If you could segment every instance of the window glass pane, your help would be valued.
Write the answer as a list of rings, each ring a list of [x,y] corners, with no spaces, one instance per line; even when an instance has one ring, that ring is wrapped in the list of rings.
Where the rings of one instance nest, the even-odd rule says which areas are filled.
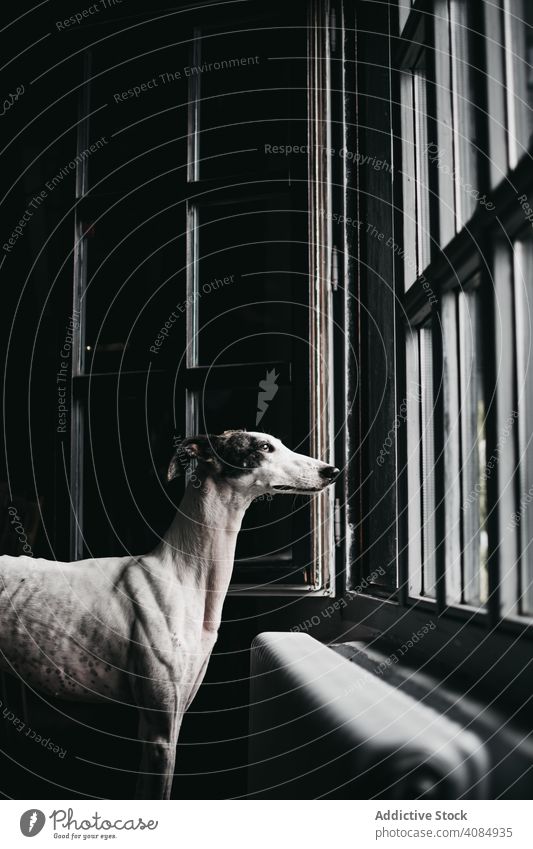
[[[513,168],[530,145],[533,126],[533,7],[531,0],[503,0],[505,28],[505,49],[506,83],[508,99],[509,145],[510,166]]]
[[[457,296],[453,292],[445,295],[442,300],[441,314],[442,328],[443,374],[444,454],[444,483],[445,571],[446,601],[450,604],[459,604],[462,599],[461,556],[461,498],[460,453],[459,382]]]
[[[400,31],[402,30],[408,18],[410,9],[412,5],[411,0],[399,0],[399,23]]]
[[[293,179],[306,180],[307,176],[307,103],[306,88],[307,60],[306,27],[301,25],[301,14],[297,14],[298,27],[288,19],[285,27],[272,27],[265,21],[255,19],[239,24],[245,31],[229,32],[226,23],[221,26],[221,33],[205,30],[187,72],[194,89],[194,96],[200,99],[198,130],[198,158],[197,179],[219,179],[221,175],[252,173],[277,176],[288,175]],[[269,55],[265,55],[265,44],[269,37]]]
[[[469,27],[468,4],[465,0],[449,0],[452,65],[453,110],[456,206],[456,230],[459,231],[474,213],[476,206],[475,190],[477,186],[476,156],[475,105],[477,101],[473,83],[473,75],[470,63],[472,58],[469,48]]]
[[[445,246],[455,234],[454,148],[452,98],[450,30],[448,8],[448,0],[437,0],[434,17],[435,35],[435,57],[437,142],[432,142],[429,147],[429,161],[437,170],[439,213],[439,240],[441,246]]]
[[[427,105],[427,87],[424,62],[422,58],[414,70],[413,79],[415,122],[416,176],[417,243],[417,256],[418,276],[422,273],[430,261],[430,231],[429,208],[428,165],[428,143],[427,124],[428,120]]]
[[[503,20],[500,2],[484,3],[485,27],[486,36],[485,43],[487,98],[488,107],[487,114],[489,137],[489,166],[491,187],[495,187],[505,176],[508,166],[508,133],[506,107],[507,92],[506,91]]]
[[[407,409],[408,477],[409,504],[408,509],[409,549],[409,595],[434,597],[436,577],[435,496],[434,415],[432,333],[430,328],[410,329],[408,334],[406,354],[407,384],[406,405]]]
[[[188,90],[184,70],[188,60],[188,46],[190,34],[189,14],[180,16],[181,33],[169,26],[168,19],[145,20],[139,25],[130,27],[126,38],[112,38],[112,49],[108,36],[94,39],[86,76],[91,80],[86,114],[90,115],[88,144],[97,145],[98,140],[103,140],[103,146],[84,153],[89,173],[89,188],[105,194],[130,191],[166,172],[166,182],[176,186],[186,175],[187,115]],[[159,193],[160,187],[158,182],[152,184],[153,193]]]
[[[422,571],[421,488],[421,464],[420,460],[421,444],[419,339],[417,330],[412,328],[407,331],[406,348],[406,370],[407,440],[408,517],[408,555],[409,595],[419,596],[423,590]]]
[[[427,102],[427,87],[425,71],[424,55],[422,55],[413,70],[404,72],[401,77],[402,119],[402,153],[404,228],[404,270],[405,288],[409,287],[423,271],[429,262],[430,256],[428,169]]]
[[[176,365],[185,347],[185,216],[183,204],[175,204],[162,215],[160,209],[161,197],[153,188],[139,192],[136,204],[120,201],[103,214],[101,206],[96,208],[93,218],[89,209],[85,209],[83,221],[87,279],[79,306],[85,326],[83,348],[84,369],[94,373],[148,368],[150,361],[157,368],[168,362]]]
[[[404,280],[406,289],[414,282],[417,276],[417,262],[416,171],[415,140],[413,116],[413,75],[409,72],[404,72],[401,77],[401,102],[402,162],[403,210],[404,273]]]
[[[270,195],[247,202],[199,205],[190,232],[193,248],[189,255],[188,272],[188,296],[190,365],[204,365],[272,360],[290,360],[293,347],[302,346],[308,352],[308,315],[305,308],[308,302],[307,253],[307,209],[291,208],[291,195]]]
[[[518,583],[517,578],[518,553],[516,519],[517,503],[515,494],[517,465],[514,428],[509,429],[516,416],[515,387],[515,369],[513,343],[515,336],[515,319],[513,307],[512,269],[510,252],[505,244],[499,243],[496,247],[494,262],[494,291],[496,368],[497,404],[496,430],[499,448],[498,457],[498,556],[500,572],[499,581],[501,615],[517,614]]]
[[[521,553],[520,585],[521,603],[521,612],[533,616],[533,388],[533,334],[532,330],[533,314],[533,237],[529,233],[524,239],[517,242],[514,248],[515,272],[515,301],[517,348],[517,396],[520,478],[519,500],[513,522],[518,525]]]
[[[458,298],[460,365],[460,388],[462,509],[463,571],[463,602],[477,606],[487,601],[488,593],[487,564],[487,534],[485,524],[487,512],[486,501],[486,487],[487,475],[491,473],[486,464],[485,421],[485,412],[482,383],[481,332],[478,297],[475,292],[460,292]]]
[[[435,502],[434,404],[433,358],[432,347],[433,336],[431,328],[424,327],[420,331],[420,380],[422,428],[422,495],[423,551],[423,576],[422,595],[435,597],[436,571]]]

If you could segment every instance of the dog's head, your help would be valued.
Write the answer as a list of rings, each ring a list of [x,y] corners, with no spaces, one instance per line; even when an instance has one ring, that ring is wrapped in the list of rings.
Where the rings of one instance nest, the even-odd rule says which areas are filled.
[[[339,474],[339,470],[331,465],[290,450],[278,439],[263,432],[227,431],[220,435],[201,435],[184,439],[178,447],[169,467],[167,480],[172,480],[185,470],[192,460],[196,460],[200,474],[213,477],[217,481],[224,481],[237,490],[254,495],[260,495],[265,492],[295,494],[319,492],[333,482]]]

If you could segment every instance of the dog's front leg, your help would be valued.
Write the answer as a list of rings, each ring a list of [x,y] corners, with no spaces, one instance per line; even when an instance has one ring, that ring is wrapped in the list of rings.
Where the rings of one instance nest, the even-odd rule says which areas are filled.
[[[210,659],[210,655],[209,655],[204,661],[201,668],[197,678],[195,682],[187,699],[184,712],[188,711],[190,706],[194,699],[205,676],[208,665]]]
[[[170,799],[174,772],[178,734],[182,716],[177,693],[175,698],[165,699],[163,703],[155,702],[153,708],[140,707],[139,736],[142,746],[142,754],[136,790],[136,798],[145,799]]]

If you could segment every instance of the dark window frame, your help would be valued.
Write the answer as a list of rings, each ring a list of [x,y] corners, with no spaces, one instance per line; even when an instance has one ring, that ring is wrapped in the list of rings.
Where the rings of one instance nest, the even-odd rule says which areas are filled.
[[[313,214],[309,212],[309,239],[311,307],[310,337],[314,342],[314,361],[311,368],[312,399],[310,413],[311,421],[320,419],[321,426],[311,430],[309,450],[312,455],[333,459],[333,404],[332,385],[326,374],[324,363],[328,363],[332,354],[333,315],[331,304],[332,247],[318,207],[329,208],[332,200],[322,194],[327,184],[328,158],[322,155],[330,121],[322,118],[329,110],[329,35],[323,42],[321,28],[327,4],[318,1],[309,5],[308,26],[308,81],[313,94],[308,103],[315,120],[308,121],[310,160],[307,186],[323,199],[314,201]],[[118,377],[114,372],[99,374],[85,368],[84,357],[85,330],[83,320],[75,332],[72,377],[72,407],[70,445],[70,487],[72,499],[72,515],[70,527],[70,555],[74,560],[86,556],[82,525],[84,488],[83,473],[84,407],[91,380],[101,385]],[[308,567],[312,583],[270,587],[247,584],[233,584],[229,592],[241,595],[306,596],[332,596],[335,591],[335,579],[334,492],[331,490],[313,499],[311,506],[311,552]],[[290,385],[292,380],[290,364],[283,362],[231,364],[211,368],[188,358],[182,377],[186,403],[185,427],[188,434],[196,429],[198,417],[193,397],[202,388],[209,373],[211,388],[231,388],[237,376],[256,386],[264,376],[265,367],[274,368],[280,373],[279,385]],[[83,161],[77,168],[77,203],[75,229],[73,305],[77,312],[87,279],[87,262],[85,253],[84,220],[99,214],[99,197],[85,197],[88,186],[87,166]],[[190,81],[190,96],[188,115],[188,182],[192,190],[197,186],[200,194],[211,181],[202,180],[195,165],[198,153],[197,136],[199,114],[195,94],[199,95],[198,76],[192,75]],[[81,87],[78,133],[78,147],[83,150],[89,136],[89,121],[84,118],[89,112],[90,86]],[[145,382],[155,372],[139,371],[126,374],[142,393]],[[201,31],[197,25],[192,30],[192,65],[198,59]],[[173,375],[165,369],[156,374],[162,385],[171,390]],[[90,51],[86,51],[84,61],[83,77],[87,80],[91,77]],[[187,321],[189,329],[193,327],[195,316],[188,304]],[[188,199],[186,215],[189,221],[195,202]],[[187,246],[192,247],[190,226]]]
[[[472,642],[484,636],[496,640],[496,633],[509,640],[518,635],[531,636],[531,618],[506,618],[500,615],[498,567],[498,519],[495,507],[498,500],[498,472],[487,481],[487,496],[490,507],[486,524],[489,540],[489,601],[485,610],[469,605],[447,605],[444,590],[444,541],[446,532],[442,507],[443,490],[442,437],[440,426],[435,436],[437,487],[437,594],[435,600],[410,597],[407,558],[407,510],[406,435],[400,428],[398,436],[398,497],[397,518],[398,540],[398,588],[357,585],[365,574],[352,566],[368,543],[361,533],[348,553],[346,590],[351,602],[344,614],[347,623],[364,622],[363,626],[351,624],[351,634],[375,635],[389,631],[389,636],[410,634],[421,616],[438,616],[460,634],[471,635]],[[493,215],[485,208],[478,208],[458,233],[452,237],[443,249],[432,247],[430,263],[403,295],[403,260],[397,256],[394,273],[400,306],[396,314],[397,354],[397,399],[405,398],[406,372],[403,366],[405,333],[410,324],[419,327],[438,316],[439,307],[430,305],[423,287],[424,278],[430,279],[438,301],[445,292],[476,285],[482,299],[480,317],[490,336],[494,315],[491,255],[493,239],[500,226],[514,240],[524,228],[523,216],[517,208],[516,195],[524,192],[530,199],[533,189],[533,176],[527,162],[527,153],[491,187],[488,150],[483,147],[477,154],[480,192],[496,210]],[[397,30],[398,6],[396,2],[379,4],[387,8],[392,20],[391,55],[391,88],[389,104],[392,127],[400,127],[400,114],[398,73],[413,54],[421,49],[416,36],[428,29],[426,43],[431,64],[432,28],[425,25],[431,21],[432,1],[416,0],[406,14],[401,34]],[[476,79],[484,84],[479,89],[480,112],[486,111],[489,96],[483,71],[494,60],[492,43],[486,39],[483,3],[476,3],[473,12],[477,33],[472,38]],[[498,438],[495,410],[496,366],[494,352],[489,344],[485,348],[483,388],[488,410],[486,422],[487,458],[496,449]],[[364,49],[361,44],[370,20],[364,3],[358,3],[344,34],[345,41],[358,40],[359,78],[364,75]],[[438,234],[438,186],[436,169],[431,167],[429,176],[432,228]],[[402,195],[397,166],[395,170],[395,233],[402,233]],[[482,120],[477,137],[493,144],[498,118],[484,126]],[[434,138],[435,90],[429,87],[429,142]],[[434,382],[442,377],[442,355],[439,344],[434,345]],[[401,135],[396,129],[391,153],[396,163],[401,162]],[[443,407],[442,391],[436,394],[435,417],[442,421]],[[361,474],[350,484],[348,499],[354,496],[355,486],[361,487],[365,477]],[[346,441],[353,444],[353,432],[365,437],[357,428],[360,412]],[[365,191],[364,175],[358,174],[352,184]],[[376,89],[375,96],[381,102],[386,99],[386,92]],[[364,254],[364,237],[362,247],[352,238],[351,245]],[[433,650],[441,641],[438,635],[433,641]],[[391,493],[389,514],[394,505],[394,497]],[[475,240],[479,249],[471,247]]]

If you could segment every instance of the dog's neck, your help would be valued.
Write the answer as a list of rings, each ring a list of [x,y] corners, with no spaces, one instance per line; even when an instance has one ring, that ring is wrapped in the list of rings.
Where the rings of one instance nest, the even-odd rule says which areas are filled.
[[[191,591],[201,592],[205,597],[204,630],[216,631],[220,623],[223,604],[231,578],[237,538],[245,512],[253,498],[239,493],[224,481],[216,481],[209,476],[202,480],[198,479],[188,484],[174,520],[165,535],[157,551],[164,560],[171,563],[180,582]]]

